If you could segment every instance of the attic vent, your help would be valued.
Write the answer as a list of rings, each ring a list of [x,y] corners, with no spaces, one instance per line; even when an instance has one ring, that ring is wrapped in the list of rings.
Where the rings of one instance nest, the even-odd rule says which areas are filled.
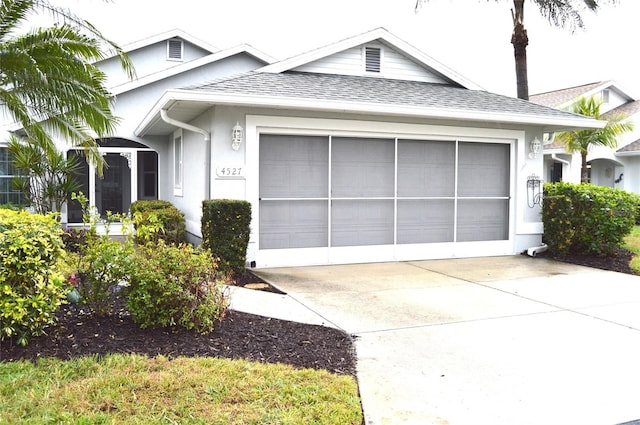
[[[169,39],[167,42],[167,58],[170,60],[183,60],[183,41],[180,39]]]
[[[372,72],[379,73],[381,69],[381,49],[376,47],[365,47],[365,68],[366,72]]]
[[[609,103],[610,97],[610,90],[608,89],[603,89],[602,94],[602,99],[603,103]]]

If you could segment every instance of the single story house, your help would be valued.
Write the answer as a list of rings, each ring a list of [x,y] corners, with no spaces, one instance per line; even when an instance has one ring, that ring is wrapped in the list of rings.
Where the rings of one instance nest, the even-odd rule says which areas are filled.
[[[535,103],[564,110],[570,110],[575,102],[582,97],[588,98],[595,97],[602,101],[601,111],[604,115],[614,113],[622,114],[635,125],[635,129],[631,132],[620,135],[617,148],[595,147],[587,155],[590,183],[598,185],[622,189],[640,194],[640,102],[613,80],[597,82],[533,95],[529,99]],[[562,144],[551,140],[544,147],[544,181],[555,182],[561,181],[581,183],[581,157],[579,153],[568,153]]]
[[[248,45],[219,50],[177,29],[125,47],[137,69],[138,79],[128,82],[113,57],[97,64],[108,72],[115,99],[115,114],[123,118],[116,135],[99,141],[108,166],[103,179],[97,179],[92,164],[84,165],[83,184],[90,201],[100,211],[127,211],[132,200],[165,198],[184,212],[190,241],[197,242],[201,236],[201,204],[205,199],[224,198],[248,200],[252,205],[252,226],[247,258],[252,266],[261,267],[407,260],[513,254],[541,244],[539,184],[543,173],[543,154],[538,149],[544,133],[601,126],[595,120],[527,101],[490,93],[381,28],[278,62]],[[71,226],[80,221],[80,212],[72,205],[62,216]],[[72,155],[77,152],[60,142],[60,147]]]

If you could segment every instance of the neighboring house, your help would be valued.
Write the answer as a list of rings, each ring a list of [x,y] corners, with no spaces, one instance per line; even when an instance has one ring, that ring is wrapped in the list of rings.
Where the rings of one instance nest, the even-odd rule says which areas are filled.
[[[627,121],[635,122],[635,130],[620,136],[617,148],[596,147],[589,152],[587,159],[589,167],[590,182],[597,185],[618,188],[634,192],[640,193],[640,102],[613,81],[604,81],[533,95],[529,98],[532,102],[551,107],[564,110],[570,110],[575,102],[580,98],[599,97],[603,102],[601,109],[602,114],[613,113],[621,113],[625,115]],[[544,148],[544,179],[551,182],[564,181],[576,183],[580,183],[581,177],[581,157],[579,153],[569,154],[561,143],[551,141]]]
[[[543,171],[542,155],[531,152],[530,143],[549,132],[601,126],[594,120],[514,98],[489,93],[381,28],[277,63],[248,46],[218,51],[176,30],[127,48],[140,76],[130,83],[119,76],[114,58],[99,65],[114,71],[115,114],[123,118],[115,137],[100,141],[108,166],[104,180],[97,179],[91,165],[85,165],[84,186],[91,202],[100,210],[126,211],[134,199],[167,199],[185,213],[189,238],[196,243],[201,236],[201,206],[204,199],[221,198],[245,199],[252,204],[252,230],[247,259],[256,267],[423,259],[513,254],[541,244],[542,225],[535,183]],[[80,220],[79,211],[71,206],[63,218],[72,224]]]

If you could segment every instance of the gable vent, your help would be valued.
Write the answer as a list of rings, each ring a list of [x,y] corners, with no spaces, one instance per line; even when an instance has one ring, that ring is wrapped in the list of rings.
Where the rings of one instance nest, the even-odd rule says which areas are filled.
[[[381,69],[381,49],[374,47],[365,47],[365,68],[366,72],[372,72],[379,73]]]
[[[179,39],[171,39],[167,41],[167,55],[168,59],[173,60],[183,60],[183,41]]]

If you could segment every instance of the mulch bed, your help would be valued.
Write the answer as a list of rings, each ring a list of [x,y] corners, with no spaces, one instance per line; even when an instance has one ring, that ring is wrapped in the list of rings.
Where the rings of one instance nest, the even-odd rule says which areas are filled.
[[[596,268],[630,274],[634,274],[635,273],[629,264],[634,255],[632,252],[624,249],[621,249],[609,256],[603,257],[590,255],[576,254],[571,254],[563,256],[556,256],[551,254],[547,251],[538,255],[539,257],[553,259],[559,261]]]
[[[102,318],[93,318],[84,313],[81,306],[66,303],[57,313],[58,323],[48,330],[47,335],[33,338],[26,347],[17,346],[12,340],[5,340],[0,347],[0,361],[12,361],[21,359],[32,360],[42,357],[55,357],[63,359],[91,355],[101,356],[110,353],[134,353],[151,356],[163,355],[172,358],[179,356],[207,356],[225,358],[242,358],[255,361],[286,364],[301,368],[324,369],[335,373],[355,376],[356,360],[352,336],[333,328],[304,324],[243,313],[229,310],[212,333],[202,335],[188,330],[154,329],[140,329],[123,307],[117,308],[115,313]],[[264,282],[256,276],[248,275],[238,280],[238,284]],[[270,285],[262,289],[272,292],[281,292]]]

